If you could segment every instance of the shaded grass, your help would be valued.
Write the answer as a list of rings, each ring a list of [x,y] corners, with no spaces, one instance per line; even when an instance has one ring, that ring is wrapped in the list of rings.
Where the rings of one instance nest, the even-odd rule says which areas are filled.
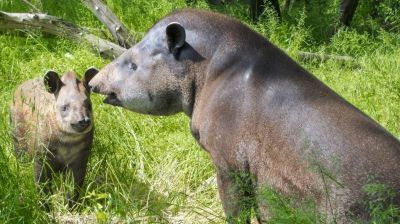
[[[96,220],[108,222],[113,216],[131,222],[155,223],[176,223],[181,221],[188,223],[224,223],[224,217],[213,178],[214,170],[208,154],[199,147],[189,132],[189,119],[182,114],[169,117],[155,117],[137,114],[103,104],[101,96],[93,95],[94,112],[96,133],[88,170],[80,214],[95,214]],[[331,60],[323,63],[319,61],[299,62],[330,87],[381,124],[396,136],[400,136],[400,35],[382,30],[371,20],[353,28],[339,30],[332,38],[328,37],[330,26],[334,24],[338,1],[327,2],[317,8],[314,4],[308,12],[299,0],[282,22],[278,22],[267,9],[259,23],[250,23],[246,1],[236,1],[224,6],[210,6],[200,0],[192,6],[222,12],[241,20],[282,48],[287,50],[293,58],[297,49],[334,54],[350,55],[356,58],[356,63],[343,63]],[[92,53],[86,45],[76,45],[67,40],[47,37],[37,33],[27,33],[26,37],[18,37],[8,34],[0,34],[0,86],[2,99],[0,105],[0,219],[6,223],[42,223],[51,221],[59,214],[70,214],[65,205],[65,192],[68,187],[60,177],[55,182],[55,194],[49,198],[55,212],[47,214],[39,209],[37,202],[40,197],[33,183],[32,163],[19,164],[13,155],[8,120],[8,104],[17,85],[28,79],[41,76],[50,68],[62,73],[71,69],[81,74],[91,65],[100,68],[109,62]],[[175,9],[187,6],[184,0],[139,1],[107,1],[129,29],[143,33],[160,18]],[[66,1],[64,5],[48,0],[33,0],[42,11],[65,18],[70,21],[89,28],[100,35],[109,37],[104,28],[78,0]],[[0,10],[21,12],[29,9],[19,1],[7,0],[0,2]],[[281,223],[295,214],[292,210],[278,209],[279,219],[274,223]],[[272,200],[278,200],[273,193],[267,191],[266,196]],[[321,7],[325,7],[323,20],[318,20]],[[367,26],[375,32],[366,32]],[[355,23],[360,20],[357,14]]]
[[[363,191],[367,193],[367,199],[365,203],[365,207],[369,208],[369,212],[371,216],[371,223],[400,223],[400,207],[393,205],[392,203],[394,199],[399,193],[395,191],[389,187],[383,184],[377,183],[369,183],[363,187]]]
[[[313,201],[309,200],[302,200],[301,204],[297,201],[291,198],[283,196],[272,189],[266,187],[259,192],[258,200],[262,200],[267,204],[268,208],[271,213],[271,218],[269,221],[272,223],[283,223],[304,224],[321,223],[325,223],[324,217],[317,213],[317,209]]]

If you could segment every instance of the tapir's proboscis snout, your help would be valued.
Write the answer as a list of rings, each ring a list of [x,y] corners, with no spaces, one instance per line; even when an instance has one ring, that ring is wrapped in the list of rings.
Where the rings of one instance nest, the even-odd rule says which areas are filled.
[[[253,205],[245,204],[249,195],[253,198],[266,187],[286,196],[294,197],[299,202],[310,200],[314,203],[318,211],[327,217],[327,222],[348,223],[355,219],[365,223],[371,218],[363,200],[367,197],[362,187],[372,183],[384,184],[399,194],[390,202],[400,206],[400,141],[369,117],[361,112],[321,82],[266,39],[239,22],[226,16],[201,10],[181,10],[167,16],[154,25],[140,42],[102,69],[89,83],[93,91],[107,96],[104,102],[136,112],[155,115],[166,115],[183,112],[190,117],[191,132],[201,146],[209,152],[215,166],[220,197],[228,220],[249,220],[252,207],[257,211],[257,218],[260,223],[269,219],[268,202],[256,199]]]
[[[99,72],[89,83],[89,87],[92,92],[97,93],[104,95],[106,95],[106,97],[103,102],[114,106],[122,106],[121,102],[118,98],[118,97],[116,93],[112,91],[112,88],[109,81],[107,80],[110,80],[114,71],[115,63],[111,63],[105,67],[101,70]]]

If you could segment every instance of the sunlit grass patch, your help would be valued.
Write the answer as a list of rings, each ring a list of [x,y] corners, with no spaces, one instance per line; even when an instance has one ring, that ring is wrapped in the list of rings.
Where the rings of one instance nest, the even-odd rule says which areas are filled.
[[[34,183],[32,163],[19,163],[13,155],[12,139],[9,133],[9,103],[15,88],[25,80],[43,76],[46,70],[53,69],[60,73],[74,69],[80,76],[90,66],[101,68],[109,62],[92,51],[88,45],[74,43],[68,40],[46,36],[36,32],[20,37],[8,32],[0,34],[0,162],[0,221],[7,223],[44,223],[56,220],[74,220],[84,217],[101,223],[116,220],[123,222],[156,223],[225,223],[225,219],[217,191],[214,169],[209,155],[201,149],[190,134],[189,119],[183,114],[167,117],[156,117],[138,114],[103,104],[103,96],[92,95],[96,132],[80,206],[77,211],[69,211],[64,202],[69,179],[61,176],[55,181],[54,194],[47,198],[52,203],[53,211],[47,214],[40,209],[38,202],[41,197]],[[331,88],[382,125],[396,136],[400,137],[400,43],[399,33],[378,29],[370,33],[356,28],[340,29],[331,37],[327,35],[337,12],[338,0],[308,10],[299,1],[292,8],[290,15],[278,21],[270,10],[265,11],[258,23],[251,23],[247,2],[236,0],[220,6],[210,6],[204,1],[198,1],[190,6],[225,13],[242,21],[294,57],[297,50],[301,50],[339,55],[351,55],[356,61],[343,63],[334,60],[298,62]],[[186,0],[141,1],[106,0],[110,7],[139,39],[161,17],[176,9],[186,7]],[[77,0],[69,1],[64,4],[49,0],[31,0],[35,5],[48,14],[60,16],[106,38],[105,29],[90,12]],[[276,215],[272,217],[271,223],[314,223],[320,219],[310,204],[310,209],[296,207],[294,202],[271,191],[266,191],[262,194]],[[398,209],[394,207],[380,208],[379,203],[370,207],[377,223],[393,220]],[[0,2],[0,10],[26,13],[29,9],[21,1],[8,0]],[[380,186],[370,186],[365,189],[369,192]],[[394,11],[390,20],[396,22]],[[324,6],[326,10],[321,17],[320,13]],[[383,213],[383,218],[378,217],[377,213]],[[361,20],[360,16],[356,16],[356,22]]]

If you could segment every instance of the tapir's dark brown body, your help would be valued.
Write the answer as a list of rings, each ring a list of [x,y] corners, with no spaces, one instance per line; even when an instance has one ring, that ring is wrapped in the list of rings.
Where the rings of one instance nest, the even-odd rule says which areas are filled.
[[[40,78],[26,81],[16,89],[10,110],[11,118],[12,133],[14,140],[14,147],[18,156],[25,152],[29,157],[36,159],[34,169],[35,175],[35,179],[38,184],[47,184],[43,189],[47,194],[50,190],[49,182],[52,178],[52,173],[71,171],[77,188],[73,197],[69,202],[71,208],[79,197],[78,188],[81,187],[85,176],[88,159],[93,139],[94,127],[92,121],[92,113],[91,104],[87,87],[87,82],[90,80],[88,76],[91,70],[88,70],[85,76],[86,80],[79,81],[73,72],[66,73],[60,80],[54,71],[47,74],[52,77],[53,91],[46,88],[52,88],[50,84],[46,87],[46,80]]]
[[[254,193],[240,190],[234,173],[243,172],[250,174],[251,182],[244,180],[253,190],[268,186],[281,193],[300,199],[312,199],[321,212],[326,213],[330,221],[345,222],[352,216],[361,219],[367,219],[368,215],[361,202],[365,195],[362,188],[371,181],[385,184],[393,188],[396,192],[400,191],[400,142],[378,124],[340,97],[264,38],[237,21],[222,15],[196,10],[183,10],[169,15],[156,24],[139,43],[101,70],[89,84],[96,91],[109,96],[104,102],[142,113],[155,114],[171,114],[182,111],[191,117],[191,132],[204,149],[210,153],[216,168],[220,195],[226,215],[232,219],[248,208],[243,207],[242,199]],[[259,211],[259,220],[266,220],[269,216],[266,201],[259,200],[255,208]],[[400,205],[400,200],[396,198],[395,204]]]

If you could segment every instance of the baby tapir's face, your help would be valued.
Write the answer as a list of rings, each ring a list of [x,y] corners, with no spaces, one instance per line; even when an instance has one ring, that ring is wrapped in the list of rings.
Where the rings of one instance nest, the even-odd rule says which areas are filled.
[[[60,129],[65,132],[79,134],[89,132],[92,128],[92,109],[89,89],[87,84],[93,76],[97,73],[97,69],[89,69],[85,74],[82,80],[79,80],[74,72],[66,72],[60,79],[57,73],[50,71],[45,75],[45,84],[48,91],[54,95],[56,99],[54,109],[56,120]]]

